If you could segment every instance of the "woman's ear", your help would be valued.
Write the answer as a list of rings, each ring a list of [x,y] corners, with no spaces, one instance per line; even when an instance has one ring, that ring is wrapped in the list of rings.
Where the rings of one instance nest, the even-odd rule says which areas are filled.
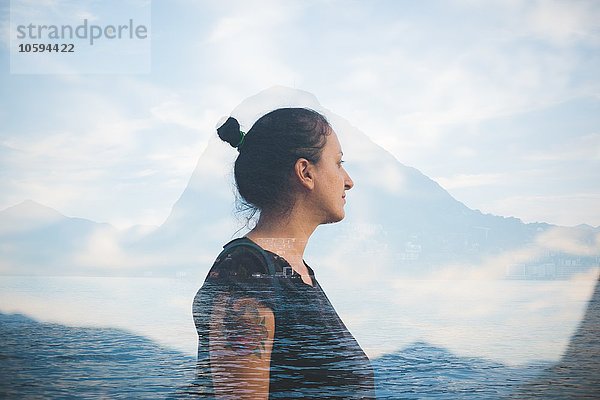
[[[300,185],[310,190],[314,189],[315,181],[314,182],[315,174],[314,166],[311,162],[304,158],[299,158],[296,162],[294,166],[294,175],[297,179]]]

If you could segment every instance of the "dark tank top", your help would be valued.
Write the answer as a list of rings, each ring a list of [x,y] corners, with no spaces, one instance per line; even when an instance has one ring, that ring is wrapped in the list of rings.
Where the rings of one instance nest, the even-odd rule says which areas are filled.
[[[209,350],[210,329],[215,329],[211,322],[211,314],[219,307],[229,308],[236,299],[253,299],[272,310],[275,317],[275,330],[270,364],[269,385],[269,399],[312,398],[375,399],[375,394],[373,369],[368,358],[356,340],[345,326],[314,276],[314,271],[306,264],[314,286],[306,284],[285,259],[274,253],[263,249],[248,238],[242,237],[231,241],[223,247],[234,244],[239,245],[221,254],[216,260],[195,297],[193,305],[193,315],[199,338],[198,349],[197,374],[194,391],[198,397],[214,398]],[[237,330],[238,344],[243,351],[245,338],[253,334],[233,325],[232,330]],[[273,274],[265,257],[271,257]]]

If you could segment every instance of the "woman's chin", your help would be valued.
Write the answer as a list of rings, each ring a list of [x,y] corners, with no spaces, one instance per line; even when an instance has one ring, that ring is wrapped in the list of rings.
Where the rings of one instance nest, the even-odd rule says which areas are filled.
[[[345,217],[345,213],[342,209],[342,211],[333,216],[330,216],[326,223],[334,223],[342,221]]]

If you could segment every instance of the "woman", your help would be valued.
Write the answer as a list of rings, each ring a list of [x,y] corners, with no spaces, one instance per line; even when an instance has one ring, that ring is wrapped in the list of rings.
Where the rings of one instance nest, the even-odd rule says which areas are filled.
[[[197,372],[199,393],[207,397],[244,399],[303,398],[374,398],[374,374],[368,358],[343,323],[318,283],[313,270],[302,258],[308,240],[318,225],[341,221],[344,217],[345,192],[353,187],[353,182],[342,166],[342,149],[336,134],[324,116],[312,110],[300,108],[281,108],[266,114],[257,121],[245,136],[237,121],[230,117],[217,131],[220,138],[239,150],[234,169],[236,184],[242,205],[260,216],[256,226],[243,237],[230,241],[216,260],[194,300],[193,311],[199,338]]]

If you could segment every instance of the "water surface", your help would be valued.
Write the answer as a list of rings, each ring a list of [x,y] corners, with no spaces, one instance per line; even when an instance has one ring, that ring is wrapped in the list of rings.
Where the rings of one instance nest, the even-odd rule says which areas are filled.
[[[590,278],[568,281],[493,281],[395,280],[351,294],[327,281],[322,285],[339,314],[372,361],[375,369],[379,398],[499,398],[509,395],[527,382],[535,382],[546,366],[559,365],[584,314],[596,281]],[[82,397],[158,397],[181,396],[192,378],[197,339],[191,313],[192,300],[203,280],[142,278],[3,277],[0,281],[0,310],[3,314],[0,368],[5,379],[1,394],[29,393],[47,397],[61,397],[77,389]],[[591,345],[583,343],[590,352],[598,350]],[[597,324],[586,329],[597,332]]]

